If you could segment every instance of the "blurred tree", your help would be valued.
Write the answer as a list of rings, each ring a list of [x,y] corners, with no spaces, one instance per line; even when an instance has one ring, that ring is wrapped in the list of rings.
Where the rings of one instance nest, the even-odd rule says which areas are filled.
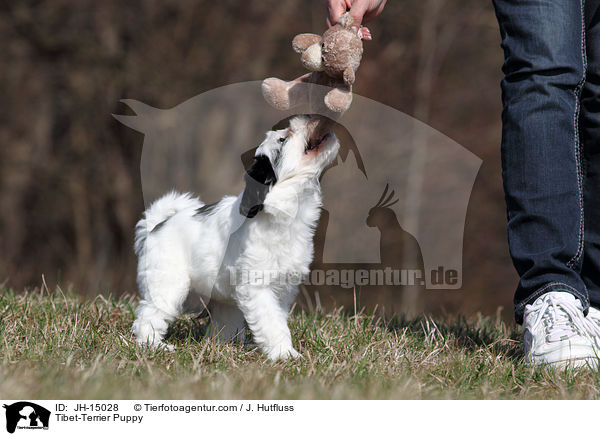
[[[0,91],[3,98],[0,112],[0,279],[17,288],[38,285],[44,273],[49,283],[73,284],[82,294],[135,292],[135,258],[132,250],[133,228],[143,209],[139,172],[142,137],[114,120],[110,115],[127,111],[118,101],[123,98],[133,98],[161,108],[171,107],[191,97],[224,84],[273,76],[295,78],[302,69],[289,43],[297,32],[322,32],[325,27],[325,10],[323,1],[269,0],[260,2],[147,0],[128,1],[56,0],[49,2],[36,0],[0,1],[0,49],[2,53]],[[409,0],[388,3],[382,15],[370,25],[374,39],[367,46],[354,91],[422,119],[481,156],[485,161],[475,188],[466,229],[464,291],[423,300],[425,309],[471,312],[479,310],[494,311],[498,304],[509,305],[515,277],[508,259],[504,233],[504,210],[499,172],[500,62],[499,38],[491,6],[478,0]],[[490,281],[496,284],[498,292],[485,292]]]

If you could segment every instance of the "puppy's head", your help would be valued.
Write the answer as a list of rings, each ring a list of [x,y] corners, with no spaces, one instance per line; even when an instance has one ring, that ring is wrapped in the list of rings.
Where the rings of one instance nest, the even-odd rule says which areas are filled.
[[[317,182],[321,173],[336,157],[339,150],[339,142],[332,130],[332,121],[324,117],[313,115],[302,115],[291,118],[287,128],[267,132],[265,139],[256,151],[253,164],[245,175],[246,185],[240,206],[240,213],[250,218],[254,217],[263,207],[264,200],[271,186],[280,181],[297,178],[299,183]]]

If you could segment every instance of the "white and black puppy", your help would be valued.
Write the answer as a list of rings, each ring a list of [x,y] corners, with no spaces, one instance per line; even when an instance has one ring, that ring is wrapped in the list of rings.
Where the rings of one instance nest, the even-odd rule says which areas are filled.
[[[139,258],[137,279],[142,300],[136,311],[136,319],[132,328],[138,342],[160,346],[169,325],[179,314],[199,310],[207,302],[210,315],[212,334],[226,340],[238,337],[247,323],[260,350],[273,360],[299,356],[293,346],[287,320],[291,304],[298,293],[298,281],[286,278],[307,274],[313,257],[313,235],[320,214],[321,198],[319,178],[324,168],[334,161],[339,149],[339,142],[330,130],[331,124],[321,116],[294,116],[286,129],[267,132],[266,138],[256,151],[253,165],[245,174],[246,188],[238,197],[227,196],[217,203],[206,205],[189,194],[170,193],[153,203],[136,226],[135,251]]]

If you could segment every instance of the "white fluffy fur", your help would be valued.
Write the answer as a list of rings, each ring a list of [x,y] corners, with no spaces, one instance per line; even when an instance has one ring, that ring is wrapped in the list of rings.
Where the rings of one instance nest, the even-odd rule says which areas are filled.
[[[247,218],[240,214],[239,208],[243,193],[236,197],[226,196],[208,213],[196,214],[203,203],[189,194],[170,193],[153,203],[136,226],[135,250],[139,258],[137,283],[142,297],[132,329],[139,343],[170,347],[162,342],[170,322],[182,313],[201,310],[206,303],[211,317],[211,334],[225,340],[241,337],[246,321],[260,350],[273,360],[297,357],[287,323],[290,307],[299,290],[297,285],[277,280],[260,285],[244,283],[231,285],[230,271],[277,271],[283,275],[290,273],[307,274],[313,257],[313,233],[320,214],[321,194],[318,178],[323,170],[337,155],[339,144],[333,133],[315,150],[306,150],[306,145],[315,131],[315,117],[300,116],[292,118],[289,129],[267,132],[266,138],[255,153],[269,158],[277,179],[264,199],[264,209],[253,218]]]

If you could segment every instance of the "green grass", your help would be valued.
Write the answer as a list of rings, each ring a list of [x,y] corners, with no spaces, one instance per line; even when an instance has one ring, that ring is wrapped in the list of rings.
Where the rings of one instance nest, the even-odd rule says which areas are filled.
[[[180,320],[173,327],[168,342],[178,345],[175,352],[146,350],[136,345],[130,332],[136,301],[134,297],[84,299],[72,294],[0,290],[0,399],[125,399],[130,398],[209,399],[431,399],[600,398],[600,375],[587,369],[558,371],[531,368],[523,364],[519,329],[491,318],[442,320],[426,318],[385,322],[375,316],[360,314],[351,317],[340,310],[325,314],[296,312],[291,316],[290,323],[295,346],[304,356],[304,360],[278,363],[270,363],[250,345],[220,344],[200,337],[201,323],[191,318]]]

